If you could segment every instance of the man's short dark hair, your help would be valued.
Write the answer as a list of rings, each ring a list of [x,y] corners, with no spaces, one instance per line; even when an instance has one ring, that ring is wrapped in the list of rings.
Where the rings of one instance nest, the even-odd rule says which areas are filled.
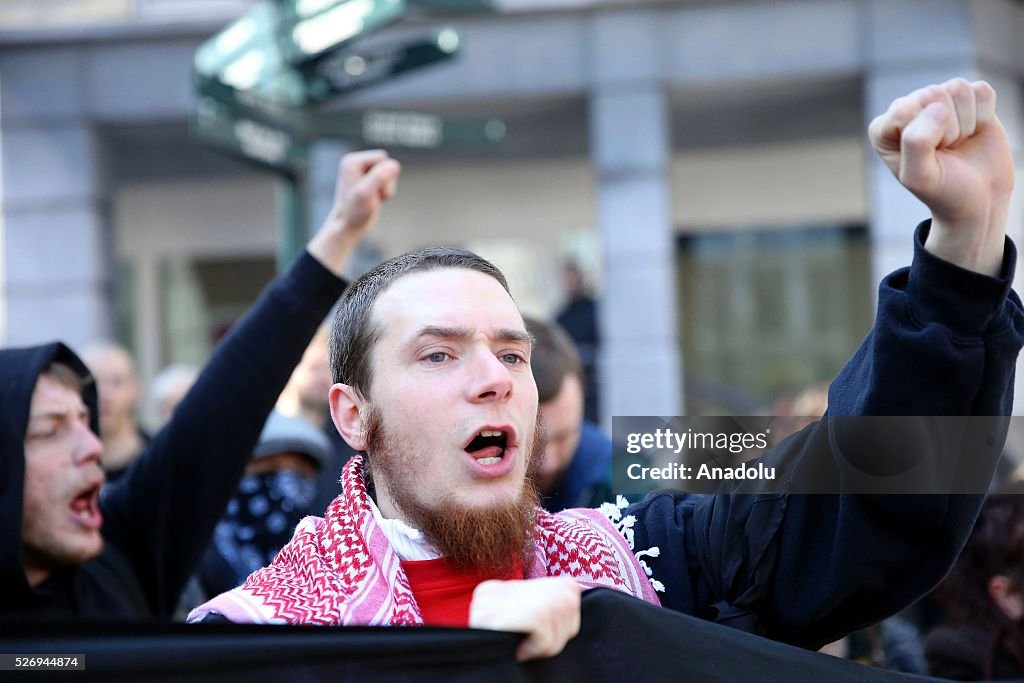
[[[452,268],[472,270],[491,276],[509,293],[509,289],[505,276],[495,265],[470,251],[448,247],[428,247],[406,253],[383,262],[359,278],[346,290],[339,303],[332,326],[329,347],[333,382],[350,385],[365,398],[369,398],[369,389],[372,382],[372,350],[384,330],[371,324],[370,313],[375,301],[393,282],[407,274],[420,271],[432,271]]]
[[[566,375],[575,375],[580,383],[581,389],[585,389],[584,377],[580,358],[572,340],[562,327],[554,322],[546,323],[536,319],[524,318],[527,330],[534,337],[534,345],[531,357],[531,366],[538,391],[539,404],[544,404],[554,399],[560,391]]]

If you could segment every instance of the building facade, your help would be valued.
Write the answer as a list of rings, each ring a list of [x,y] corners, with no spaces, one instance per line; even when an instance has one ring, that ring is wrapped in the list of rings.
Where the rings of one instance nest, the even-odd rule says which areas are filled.
[[[956,76],[988,79],[999,92],[999,113],[1013,140],[1018,164],[1024,163],[1024,4],[1010,0],[758,0],[651,2],[584,0],[519,0],[493,15],[445,18],[461,32],[461,56],[450,62],[340,101],[340,108],[404,108],[447,115],[501,117],[509,127],[505,145],[494,148],[400,152],[404,167],[399,193],[354,268],[426,243],[455,243],[475,249],[509,271],[517,301],[530,314],[551,315],[562,304],[561,262],[568,257],[583,264],[600,296],[602,415],[673,415],[702,409],[738,411],[834,372],[867,331],[877,280],[910,259],[912,229],[927,213],[869,152],[866,124],[900,94]],[[144,378],[175,360],[199,360],[272,273],[278,207],[274,177],[221,156],[190,141],[186,120],[195,97],[189,75],[195,49],[250,3],[96,0],[74,4],[79,14],[40,14],[40,2],[11,3],[0,15],[0,341],[15,346],[59,337],[77,345],[97,337],[119,336],[135,350]],[[321,219],[330,201],[340,145],[321,144],[313,153],[310,221]],[[1024,219],[1018,199],[1011,214],[1011,234],[1019,240]]]

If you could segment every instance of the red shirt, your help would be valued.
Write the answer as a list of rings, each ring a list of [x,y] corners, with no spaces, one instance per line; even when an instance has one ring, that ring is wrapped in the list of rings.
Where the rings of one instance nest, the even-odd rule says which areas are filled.
[[[499,577],[490,572],[480,572],[453,569],[444,557],[431,560],[402,561],[401,565],[407,576],[414,596],[420,608],[425,625],[467,627],[469,623],[469,609],[474,589],[483,581],[500,578],[505,580],[524,579],[523,569],[518,562],[511,575]]]

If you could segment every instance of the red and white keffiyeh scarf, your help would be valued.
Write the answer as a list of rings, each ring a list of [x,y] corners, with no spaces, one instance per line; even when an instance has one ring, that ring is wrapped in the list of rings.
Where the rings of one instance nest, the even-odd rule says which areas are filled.
[[[354,456],[342,471],[342,493],[327,508],[325,518],[306,517],[299,523],[291,540],[281,549],[272,564],[251,574],[243,585],[212,599],[191,612],[188,621],[199,621],[208,613],[219,613],[232,622],[251,623],[339,625],[418,625],[424,622],[399,558],[372,514],[364,477],[362,457]],[[554,515],[538,508],[536,540],[524,571],[526,578],[560,575],[573,576],[583,588],[604,587],[616,589],[655,604],[660,604],[645,569],[610,520],[598,510],[572,509]]]

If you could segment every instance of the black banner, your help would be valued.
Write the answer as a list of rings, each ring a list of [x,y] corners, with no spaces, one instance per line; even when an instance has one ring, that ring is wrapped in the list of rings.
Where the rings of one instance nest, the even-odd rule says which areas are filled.
[[[84,671],[0,673],[1,680],[49,680],[148,681],[202,683],[217,681],[275,682],[400,681],[650,681],[673,680],[731,683],[742,681],[784,681],[788,683],[891,683],[938,680],[888,672],[783,644],[655,606],[611,590],[599,589],[584,594],[581,632],[558,657],[519,664],[513,659],[519,636],[502,632],[424,627],[308,627],[213,624],[141,624],[20,622],[0,624],[0,653],[16,655],[78,653],[85,658]]]

